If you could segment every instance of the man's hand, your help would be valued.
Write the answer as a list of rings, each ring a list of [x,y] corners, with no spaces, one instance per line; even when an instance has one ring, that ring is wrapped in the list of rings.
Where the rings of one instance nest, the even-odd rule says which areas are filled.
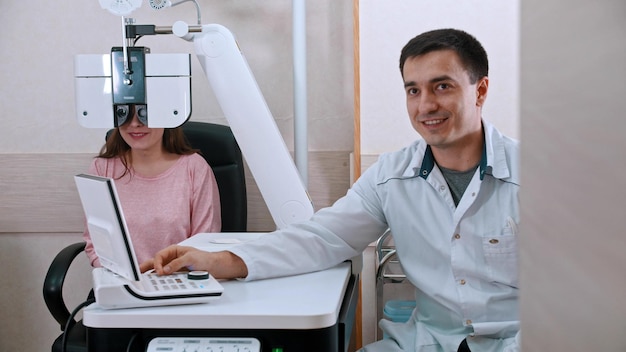
[[[183,269],[194,270],[203,270],[207,271],[214,277],[218,279],[222,279],[243,278],[247,276],[247,267],[241,258],[228,251],[214,252],[208,252],[199,250],[195,248],[176,245],[172,245],[158,252],[155,257],[141,264],[140,267],[142,273],[153,268],[158,275],[169,274]]]

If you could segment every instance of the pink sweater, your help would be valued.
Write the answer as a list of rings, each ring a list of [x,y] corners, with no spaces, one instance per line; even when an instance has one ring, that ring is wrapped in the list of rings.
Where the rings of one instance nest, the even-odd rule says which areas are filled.
[[[144,177],[135,173],[127,174],[119,179],[115,179],[124,172],[124,166],[119,158],[110,159],[100,158],[94,159],[87,173],[114,178],[125,219],[139,263],[153,257],[156,252],[170,245],[175,244],[197,233],[204,232],[219,232],[221,228],[221,213],[219,193],[213,172],[204,159],[199,154],[181,155],[174,165],[160,175],[153,177]],[[101,266],[95,252],[87,228],[83,236],[86,243],[86,251],[92,266]]]

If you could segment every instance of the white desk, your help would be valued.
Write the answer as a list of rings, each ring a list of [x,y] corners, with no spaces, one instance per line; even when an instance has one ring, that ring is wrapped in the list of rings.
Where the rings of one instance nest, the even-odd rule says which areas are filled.
[[[120,345],[113,347],[102,346],[115,336],[141,332],[145,343],[157,336],[229,336],[254,337],[261,340],[262,351],[270,351],[275,347],[302,352],[308,349],[327,352],[343,350],[347,345],[354,318],[354,309],[358,292],[355,286],[359,280],[351,275],[351,264],[346,262],[328,270],[295,276],[247,282],[232,280],[222,282],[224,293],[220,299],[203,304],[111,310],[102,309],[95,303],[84,309],[83,322],[87,328],[90,350],[105,351],[120,349]],[[207,236],[201,233],[180,244],[190,245],[207,250],[220,250],[229,246],[212,243],[208,240],[224,238],[246,239],[255,234],[226,234]],[[307,341],[307,334],[317,340],[326,335],[336,341],[328,341],[323,348]],[[295,349],[287,349],[288,343],[297,343],[302,347]],[[338,345],[337,349],[330,349],[329,345]],[[287,341],[295,338],[300,341],[291,342]]]

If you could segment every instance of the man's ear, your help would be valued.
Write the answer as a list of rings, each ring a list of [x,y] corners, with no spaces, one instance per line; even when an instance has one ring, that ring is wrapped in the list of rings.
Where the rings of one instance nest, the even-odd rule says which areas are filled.
[[[488,89],[489,79],[485,76],[477,81],[476,88],[476,93],[477,97],[476,101],[476,105],[482,107],[486,101]]]

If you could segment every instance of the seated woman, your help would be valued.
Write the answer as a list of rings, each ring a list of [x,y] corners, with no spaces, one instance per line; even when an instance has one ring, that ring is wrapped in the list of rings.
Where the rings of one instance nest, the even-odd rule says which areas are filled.
[[[153,257],[155,253],[171,244],[175,244],[199,232],[221,232],[221,211],[218,187],[212,170],[204,159],[188,144],[181,127],[173,128],[149,128],[140,122],[133,107],[131,107],[130,118],[121,126],[113,130],[99,154],[93,161],[87,173],[113,178],[116,186],[138,261],[143,262]],[[100,263],[92,244],[89,232],[86,228],[83,236],[86,243],[85,251],[92,266],[99,267]]]

